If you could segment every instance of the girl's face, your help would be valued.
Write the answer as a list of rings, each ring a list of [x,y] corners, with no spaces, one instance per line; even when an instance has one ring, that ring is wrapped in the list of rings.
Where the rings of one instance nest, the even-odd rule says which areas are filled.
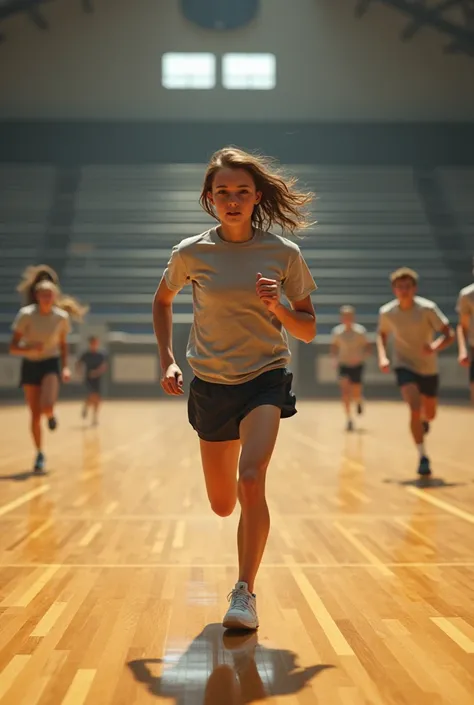
[[[403,277],[395,281],[393,285],[393,290],[396,297],[400,302],[412,302],[417,292],[417,286],[415,282],[409,277]]]
[[[225,168],[216,172],[213,182],[212,191],[209,195],[210,199],[214,206],[217,216],[221,223],[229,225],[241,224],[251,220],[254,208],[261,200],[261,192],[257,191],[252,175],[244,169],[235,169]]]
[[[42,311],[50,311],[54,305],[55,299],[55,292],[50,289],[41,289],[36,291],[36,295],[37,301],[39,306]]]
[[[354,320],[354,314],[351,312],[346,312],[341,314],[341,321],[344,325],[348,326],[353,324]]]

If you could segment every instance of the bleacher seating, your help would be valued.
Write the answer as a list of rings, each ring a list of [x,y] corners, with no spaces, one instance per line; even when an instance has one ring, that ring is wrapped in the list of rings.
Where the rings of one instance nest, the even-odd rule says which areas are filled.
[[[37,165],[23,165],[1,164],[0,171],[0,333],[9,329],[9,316],[18,309],[18,296],[15,289],[22,271],[29,264],[41,261],[46,256],[44,250],[44,238],[53,197],[55,170],[53,166]]]
[[[466,239],[474,256],[474,168],[446,168],[437,170],[438,176],[445,194],[461,232]]]
[[[351,303],[357,307],[359,319],[371,330],[375,329],[377,308],[391,297],[388,275],[397,266],[408,265],[418,270],[421,276],[420,293],[439,302],[448,315],[452,316],[457,289],[438,249],[414,184],[412,168],[403,167],[290,166],[287,171],[298,176],[302,187],[313,190],[317,195],[311,211],[316,222],[299,242],[319,287],[314,297],[318,313],[320,332],[327,332],[336,322],[340,304]],[[129,332],[151,332],[151,300],[173,245],[183,238],[201,232],[214,222],[199,207],[198,200],[204,165],[150,165],[146,166],[84,166],[75,200],[75,214],[66,266],[61,275],[64,289],[91,304],[91,314],[108,322],[111,330]],[[41,260],[42,239],[54,174],[50,168],[12,167],[14,187],[8,184],[8,167],[3,167],[2,180],[6,182],[0,208],[9,218],[2,228],[2,267],[10,272],[0,291],[3,313],[17,307],[14,284],[26,263]],[[192,304],[191,290],[186,289],[177,296],[175,311],[177,316],[189,317]],[[467,228],[474,232],[474,212],[471,200],[464,210]],[[3,239],[10,223],[9,241]]]

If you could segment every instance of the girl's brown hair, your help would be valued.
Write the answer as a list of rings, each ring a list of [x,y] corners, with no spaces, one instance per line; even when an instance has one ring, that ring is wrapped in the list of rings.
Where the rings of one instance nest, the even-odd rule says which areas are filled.
[[[223,168],[244,169],[251,174],[255,184],[256,190],[262,193],[261,201],[254,208],[252,219],[253,224],[260,229],[267,231],[274,225],[279,225],[283,229],[292,233],[298,229],[303,229],[310,226],[309,213],[306,207],[312,201],[314,194],[310,192],[301,192],[295,188],[297,180],[293,177],[286,178],[270,159],[259,155],[250,154],[235,147],[226,147],[214,153],[209,163],[205,176],[200,201],[202,208],[213,217],[217,219],[213,205],[210,198],[214,178],[217,171]]]
[[[82,321],[89,308],[81,304],[74,298],[62,293],[59,286],[59,278],[55,270],[47,265],[40,265],[36,266],[30,266],[25,269],[22,275],[22,279],[16,289],[22,296],[26,305],[28,305],[36,303],[36,294],[35,290],[38,283],[42,281],[49,281],[53,283],[58,291],[56,306],[66,311],[75,320]]]
[[[419,276],[417,272],[410,268],[406,267],[402,267],[391,273],[390,278],[392,285],[395,284],[398,280],[405,279],[410,279],[414,285],[418,285]]]

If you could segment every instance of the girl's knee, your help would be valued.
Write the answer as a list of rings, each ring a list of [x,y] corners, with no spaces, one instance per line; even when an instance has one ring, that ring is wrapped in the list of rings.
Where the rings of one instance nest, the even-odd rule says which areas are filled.
[[[238,483],[238,491],[241,504],[255,504],[265,497],[265,468],[251,467],[241,468]]]
[[[210,502],[212,511],[217,515],[221,517],[226,517],[230,516],[233,512],[236,504],[236,500],[230,499],[221,498],[217,499],[211,499]]]

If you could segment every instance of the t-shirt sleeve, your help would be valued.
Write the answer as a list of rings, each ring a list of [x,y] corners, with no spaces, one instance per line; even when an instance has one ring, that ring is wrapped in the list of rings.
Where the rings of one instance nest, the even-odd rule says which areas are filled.
[[[442,328],[450,324],[448,319],[443,312],[442,312],[435,303],[429,310],[429,321],[433,328],[437,332],[441,332]]]
[[[24,335],[26,331],[29,319],[29,315],[21,310],[20,310],[14,320],[11,328],[14,332],[19,334]]]
[[[317,289],[316,285],[309,269],[300,251],[296,255],[292,260],[288,268],[287,274],[282,284],[283,291],[290,302],[294,302],[299,301],[305,298],[311,293]]]
[[[460,294],[458,298],[456,309],[460,315],[471,315],[472,311],[471,303],[468,297],[464,294]]]
[[[170,259],[164,273],[164,277],[167,285],[170,290],[178,292],[190,281],[190,279],[183,256],[179,249],[179,246],[175,246],[172,251]]]

